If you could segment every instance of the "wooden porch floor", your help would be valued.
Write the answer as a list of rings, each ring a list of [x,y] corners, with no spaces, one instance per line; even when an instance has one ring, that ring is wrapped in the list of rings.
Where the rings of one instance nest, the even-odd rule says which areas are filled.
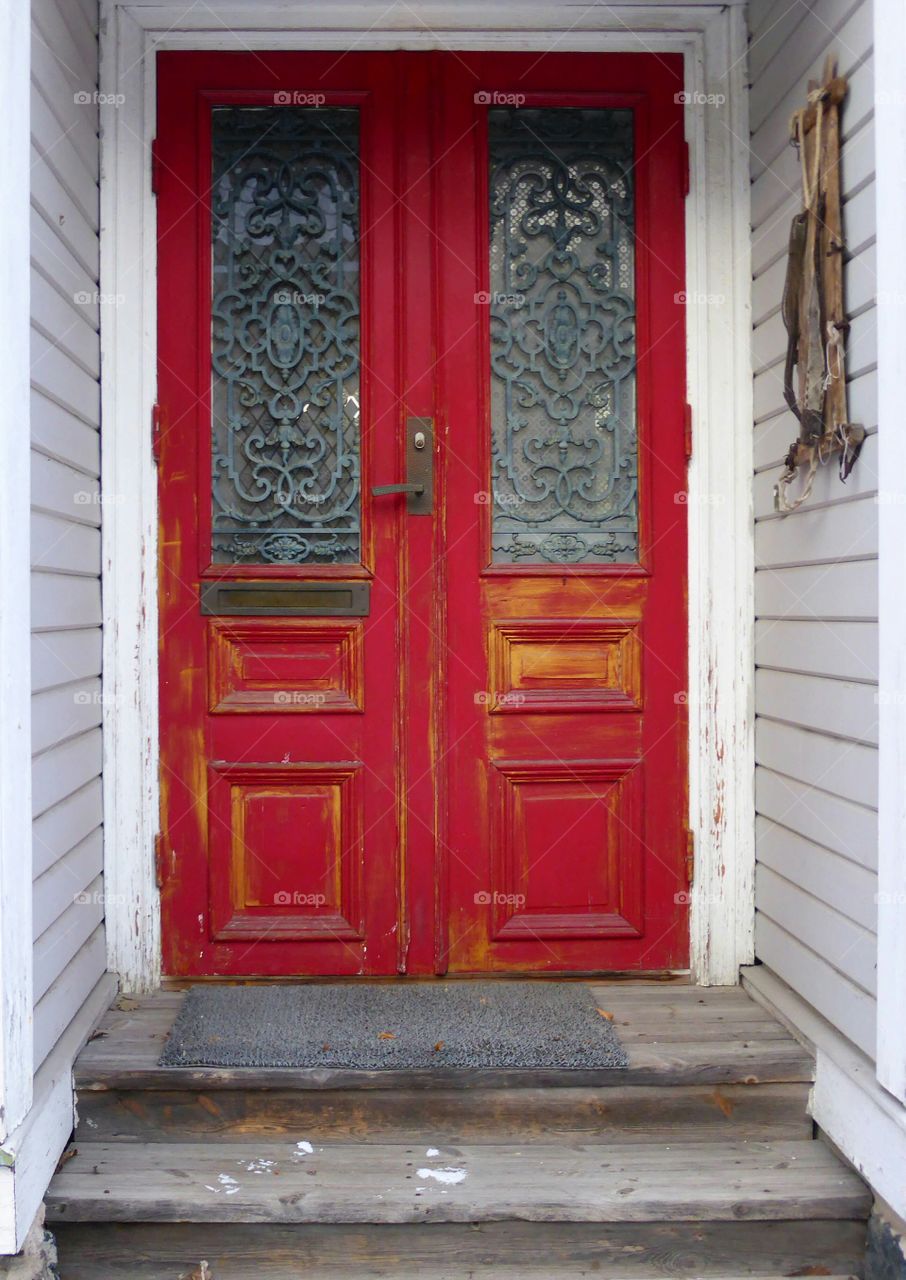
[[[629,1057],[629,1069],[562,1072],[434,1069],[428,1072],[344,1071],[321,1069],[255,1069],[256,1084],[298,1088],[389,1087],[432,1083],[450,1086],[476,1084],[476,1073],[489,1087],[530,1080],[539,1085],[562,1083],[565,1075],[572,1084],[626,1084],[803,1082],[812,1080],[813,1064],[809,1054],[776,1019],[739,988],[700,988],[678,982],[591,981],[589,985],[600,1008],[611,1014]],[[85,1047],[75,1066],[76,1085],[81,1090],[128,1087],[140,1079],[145,1088],[178,1088],[200,1082],[210,1089],[234,1084],[237,1073],[232,1069],[161,1068],[157,1060],[183,998],[180,990],[165,990],[149,996],[122,1000],[107,1013],[94,1039]]]
[[[169,1280],[196,1274],[203,1257],[216,1280],[310,1276],[314,1280],[411,1280],[427,1271],[438,1280],[471,1280],[478,1274],[517,1280],[620,1276],[634,1280],[860,1274],[870,1197],[863,1185],[816,1136],[807,1112],[812,1058],[771,1015],[738,988],[702,990],[677,981],[589,982],[598,1007],[612,1015],[630,1060],[621,1070],[474,1070],[367,1071],[160,1068],[157,1060],[182,998],[179,990],[117,1003],[75,1064],[79,1125],[74,1146],[47,1193],[48,1221],[57,1234],[63,1280]]]

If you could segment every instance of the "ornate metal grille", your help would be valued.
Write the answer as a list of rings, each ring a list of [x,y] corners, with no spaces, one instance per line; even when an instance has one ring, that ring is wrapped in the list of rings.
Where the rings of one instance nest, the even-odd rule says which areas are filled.
[[[635,327],[633,225],[633,118],[630,110],[556,108],[528,109],[493,108],[489,111],[490,191],[491,422],[493,511],[492,544],[495,563],[630,563],[638,560],[638,456],[635,404]]]
[[[212,310],[213,556],[216,563],[296,564],[356,562],[360,557],[359,390],[359,220],[358,113],[352,109],[228,107],[213,110],[213,306]]]

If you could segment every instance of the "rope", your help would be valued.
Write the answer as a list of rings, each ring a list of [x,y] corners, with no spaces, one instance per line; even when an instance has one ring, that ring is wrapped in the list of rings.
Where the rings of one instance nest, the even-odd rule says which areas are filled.
[[[799,471],[795,468],[788,469],[776,484],[775,489],[775,509],[782,514],[789,514],[797,509],[810,498],[812,491],[819,463],[819,448],[812,448],[808,474],[802,491],[798,497],[792,501],[788,499],[787,492],[791,483],[796,477]]]
[[[827,341],[825,347],[825,367],[826,371],[823,386],[826,391],[834,381],[839,381],[843,374],[845,348],[842,332],[835,322],[829,321],[827,325]]]
[[[790,140],[799,152],[802,180],[804,208],[810,212],[813,208],[819,185],[823,120],[826,92],[823,87],[809,92],[806,106],[794,112],[790,119]],[[805,118],[811,106],[815,108],[816,117],[815,126],[815,142],[813,162],[813,173],[810,180],[807,167],[804,126]]]

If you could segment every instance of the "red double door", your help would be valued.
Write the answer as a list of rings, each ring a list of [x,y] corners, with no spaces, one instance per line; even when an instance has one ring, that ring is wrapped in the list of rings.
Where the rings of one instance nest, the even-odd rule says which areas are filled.
[[[160,54],[158,141],[161,833],[158,854],[166,972],[181,975],[291,975],[652,970],[686,963],[686,584],[681,60],[678,56],[460,53]]]

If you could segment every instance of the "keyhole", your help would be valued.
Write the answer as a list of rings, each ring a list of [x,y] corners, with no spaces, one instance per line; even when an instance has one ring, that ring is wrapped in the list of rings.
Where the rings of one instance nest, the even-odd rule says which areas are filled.
[[[414,448],[418,450],[425,448],[426,442],[426,438],[424,432],[418,431],[414,434],[413,443]]]

